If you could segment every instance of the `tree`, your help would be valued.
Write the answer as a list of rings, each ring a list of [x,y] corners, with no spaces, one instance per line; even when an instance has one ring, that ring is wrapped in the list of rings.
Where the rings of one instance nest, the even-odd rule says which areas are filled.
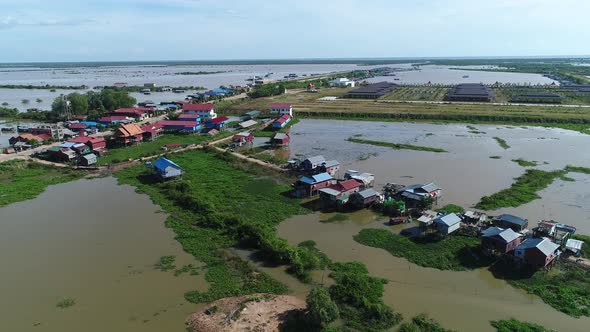
[[[316,287],[311,290],[306,299],[308,314],[310,319],[313,324],[323,327],[339,318],[339,311],[337,305],[331,298],[327,289],[323,287]]]
[[[77,115],[84,115],[87,113],[88,109],[88,101],[86,95],[85,95],[78,93],[72,93],[67,96],[67,100],[70,101],[70,105],[72,114]]]

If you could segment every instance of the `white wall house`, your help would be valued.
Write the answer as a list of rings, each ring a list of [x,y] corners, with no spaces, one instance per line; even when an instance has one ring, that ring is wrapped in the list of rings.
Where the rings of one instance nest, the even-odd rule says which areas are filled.
[[[292,117],[293,117],[293,109],[292,104],[282,103],[280,104],[272,104],[271,107],[271,114],[277,114],[282,115],[287,114]]]
[[[214,104],[185,104],[183,107],[183,112],[189,114],[196,114],[200,117],[205,120],[209,120],[217,118],[217,114],[216,113]]]
[[[355,81],[350,80],[347,78],[338,78],[328,82],[329,86],[332,87],[354,87],[355,85]]]

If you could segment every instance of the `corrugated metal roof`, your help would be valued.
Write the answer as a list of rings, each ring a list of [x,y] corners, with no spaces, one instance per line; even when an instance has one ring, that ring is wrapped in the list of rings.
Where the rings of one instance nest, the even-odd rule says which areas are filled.
[[[318,156],[314,156],[306,159],[308,161],[313,164],[319,164],[325,162],[325,158],[323,156],[319,155]]]
[[[307,184],[313,184],[326,181],[333,179],[331,175],[327,173],[319,173],[321,174],[317,174],[310,177],[305,176],[301,177],[299,181],[300,181]]]
[[[516,249],[521,250],[525,249],[536,248],[540,250],[545,256],[548,256],[555,252],[559,247],[559,245],[551,241],[547,238],[528,238],[519,245]]]
[[[340,194],[340,192],[336,190],[329,188],[322,188],[324,189],[320,189],[319,191],[329,195],[332,196],[336,196]]]
[[[252,126],[257,124],[257,121],[252,120],[248,120],[246,121],[245,121],[241,123],[239,123],[239,126],[243,128],[251,127]]]
[[[173,167],[181,170],[182,168],[178,165],[170,160],[163,157],[160,158],[154,162],[153,166],[158,169],[158,170],[163,171],[168,167]]]
[[[498,215],[497,219],[502,221],[522,226],[527,223],[527,220],[513,215],[507,214],[503,214],[499,216]]]
[[[422,186],[421,188],[427,192],[430,192],[428,193],[438,190],[442,189],[441,188],[432,182]]]
[[[372,189],[368,189],[358,192],[359,195],[365,199],[368,198],[378,195],[379,195],[379,193]]]
[[[287,137],[288,137],[288,135],[284,133],[278,133],[274,135],[273,139],[276,139],[281,140]]]
[[[572,239],[568,239],[566,243],[566,248],[576,252],[580,251],[584,243],[583,241]]]
[[[332,167],[340,165],[340,163],[336,160],[329,160],[331,161],[326,161],[323,166],[326,167]]]
[[[435,220],[436,223],[442,223],[448,226],[452,226],[460,222],[461,222],[461,218],[456,214],[455,213],[451,213],[437,218]]]

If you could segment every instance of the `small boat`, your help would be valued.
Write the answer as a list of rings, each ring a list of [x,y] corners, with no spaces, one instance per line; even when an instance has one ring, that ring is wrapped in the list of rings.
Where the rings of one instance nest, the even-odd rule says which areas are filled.
[[[408,222],[408,218],[406,217],[390,217],[389,222],[390,225],[398,225],[403,224]]]
[[[462,78],[469,78],[469,75],[463,75]]]
[[[2,127],[1,129],[0,127],[0,131],[3,132],[14,132],[15,130],[15,128],[13,127]]]

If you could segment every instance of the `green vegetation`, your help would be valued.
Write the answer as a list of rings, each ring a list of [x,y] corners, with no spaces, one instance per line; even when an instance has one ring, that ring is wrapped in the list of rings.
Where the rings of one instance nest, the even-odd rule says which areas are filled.
[[[284,94],[286,90],[284,84],[274,83],[270,83],[268,84],[264,84],[257,87],[247,94],[251,98],[257,98],[273,96]]]
[[[170,215],[166,222],[167,226],[173,229],[184,249],[206,265],[205,279],[211,284],[207,292],[192,291],[185,295],[190,302],[206,302],[225,297],[261,292],[272,293],[286,293],[286,287],[263,273],[255,271],[253,267],[234,255],[227,249],[238,245],[255,249],[268,261],[279,264],[288,264],[291,272],[303,280],[310,281],[309,271],[320,266],[322,261],[315,251],[307,247],[294,247],[276,235],[275,228],[278,223],[290,216],[305,212],[297,200],[291,199],[282,195],[291,188],[268,178],[269,171],[258,166],[246,163],[228,154],[209,153],[202,151],[192,151],[172,156],[172,160],[184,168],[185,174],[182,180],[172,182],[160,183],[141,165],[130,167],[115,173],[120,182],[136,186],[140,192],[145,192]],[[247,169],[248,173],[240,170]]]
[[[323,287],[316,287],[311,290],[306,299],[308,314],[309,319],[314,325],[324,327],[339,318],[339,311],[337,306],[331,298],[328,290]]]
[[[430,318],[425,314],[421,314],[413,318],[411,322],[402,324],[398,332],[451,332],[453,331],[443,328],[439,323],[434,320]]]
[[[175,269],[176,267],[174,264],[175,260],[175,256],[163,256],[159,259],[158,263],[155,264],[155,268],[161,271],[166,272]]]
[[[437,212],[442,213],[447,213],[445,214],[452,213],[456,213],[460,214],[465,212],[465,210],[463,207],[453,204],[449,204],[445,206],[436,210]]]
[[[18,116],[19,112],[20,111],[16,108],[12,108],[0,107],[0,118],[14,118]]]
[[[174,276],[179,276],[185,273],[187,273],[192,276],[197,275],[199,274],[198,270],[200,269],[192,264],[182,266],[180,269],[176,269],[174,272]]]
[[[446,150],[438,148],[411,145],[407,144],[399,144],[387,142],[375,141],[355,138],[349,137],[347,141],[360,144],[366,144],[370,145],[388,147],[398,150],[402,149],[422,151],[435,152],[440,153],[447,152]]]
[[[563,175],[559,177],[560,180],[568,182],[575,182],[575,179],[564,175]]]
[[[532,323],[519,321],[515,319],[511,319],[505,320],[492,321],[491,324],[495,329],[496,327],[497,332],[555,332],[555,331],[545,328],[542,326]]]
[[[41,90],[39,89],[48,90],[46,89],[53,90],[57,89],[70,90],[83,90],[88,88],[88,87],[84,85],[76,86],[70,86],[48,85],[50,84],[44,85],[26,85],[6,84],[2,84],[1,86],[0,84],[0,89],[34,89]]]
[[[395,234],[385,229],[363,229],[354,238],[355,241],[367,246],[385,249],[394,256],[402,257],[415,264],[425,267],[429,267],[444,270],[453,270],[458,271],[485,266],[489,263],[485,258],[477,256],[476,249],[478,249],[480,242],[478,238],[458,235],[449,236],[445,238],[441,238],[438,234],[429,234],[425,236],[409,238],[398,234]]]
[[[548,304],[556,309],[573,317],[590,316],[590,275],[586,270],[569,263],[562,263],[559,273],[553,273],[541,271],[535,273],[529,278],[516,278],[508,281],[513,285],[525,290],[540,297]]]
[[[164,153],[163,146],[170,144],[178,143],[184,146],[194,144],[198,145],[207,142],[220,139],[231,135],[231,132],[226,132],[224,131],[214,137],[210,137],[201,135],[181,135],[165,134],[152,141],[146,141],[134,146],[114,148],[110,149],[108,153],[98,159],[98,164],[103,165],[117,163],[130,160],[147,157]]]
[[[560,178],[564,179],[565,175],[570,172],[590,174],[590,168],[571,166],[566,166],[563,170],[551,171],[552,172],[534,169],[528,169],[522,176],[518,177],[511,187],[491,195],[482,197],[475,207],[479,209],[488,210],[497,209],[503,207],[516,207],[539,198],[537,192],[549,186],[556,178]],[[569,178],[565,177],[565,181],[568,181]]]
[[[497,141],[500,146],[504,149],[509,149],[510,147],[505,140],[499,137],[493,137],[493,139]]]
[[[75,305],[75,300],[71,298],[67,298],[60,300],[55,306],[61,309],[65,309],[71,307]]]
[[[519,166],[524,167],[533,167],[538,165],[539,164],[535,161],[528,161],[521,158],[517,158],[519,159],[513,159],[510,161],[517,163]]]
[[[493,159],[500,159],[503,157],[499,156],[491,156],[488,158]]]
[[[449,89],[450,88],[445,87],[435,86],[403,86],[390,93],[382,98],[388,100],[413,101],[443,101]]]
[[[533,169],[528,169],[525,174],[515,179],[516,180],[511,187],[491,195],[482,197],[475,207],[479,209],[488,210],[497,209],[503,207],[516,207],[539,198],[537,192],[549,186],[554,180],[556,178],[564,174],[564,171],[555,171],[551,172]]]
[[[350,263],[335,263],[331,265],[332,272],[330,275],[335,281],[334,285],[330,287],[330,294],[332,299],[338,306],[345,330],[376,331],[389,329],[400,322],[402,318],[401,314],[393,312],[391,308],[384,304],[382,300],[384,289],[385,280],[373,277],[369,275],[365,265],[357,262]]]
[[[45,190],[47,186],[72,181],[83,177],[85,173],[81,171],[77,171],[70,168],[60,168],[31,161],[19,160],[6,161],[0,164],[0,206],[2,206],[17,202],[35,198]]]

